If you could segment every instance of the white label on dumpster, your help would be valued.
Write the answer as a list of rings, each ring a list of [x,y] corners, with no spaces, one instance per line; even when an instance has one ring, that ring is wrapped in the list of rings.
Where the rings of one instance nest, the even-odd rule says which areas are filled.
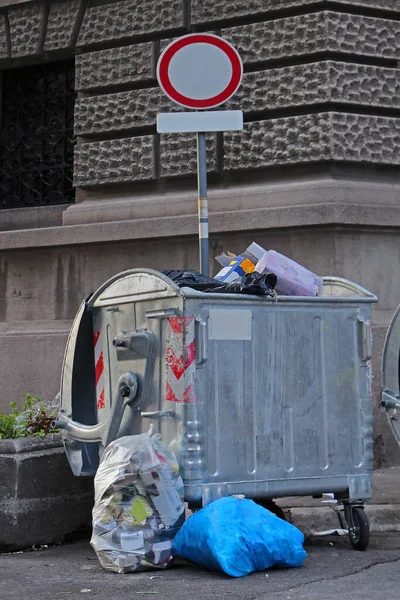
[[[226,309],[213,309],[209,311],[209,339],[214,340],[251,340],[251,331],[252,315],[250,310]]]

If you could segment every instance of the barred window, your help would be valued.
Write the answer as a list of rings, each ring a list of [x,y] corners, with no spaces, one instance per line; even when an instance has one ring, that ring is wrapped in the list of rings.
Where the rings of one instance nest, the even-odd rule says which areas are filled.
[[[73,152],[74,148],[73,123],[75,94],[74,87],[74,59],[52,63],[48,63],[0,72],[0,209],[74,203],[73,174]]]

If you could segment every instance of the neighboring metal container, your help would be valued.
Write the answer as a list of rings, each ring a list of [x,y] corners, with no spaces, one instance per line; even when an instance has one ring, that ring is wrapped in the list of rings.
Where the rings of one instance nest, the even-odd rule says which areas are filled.
[[[79,310],[69,337],[63,367],[61,395],[64,412],[60,415],[71,465],[76,474],[94,474],[102,448],[115,438],[145,431],[152,422],[177,455],[185,485],[185,498],[192,505],[204,505],[221,496],[241,494],[260,500],[291,495],[316,495],[328,491],[345,501],[350,531],[357,528],[351,517],[359,509],[351,506],[371,497],[371,476],[373,464],[373,435],[371,387],[371,304],[377,301],[374,295],[349,281],[332,277],[325,278],[322,297],[263,297],[206,293],[178,287],[167,277],[157,271],[136,269],[119,274],[104,284]]]
[[[400,421],[399,417],[400,407],[400,305],[396,311],[393,317],[388,330],[384,347],[382,366],[382,400],[381,405],[386,408],[387,415],[390,426],[397,442],[400,446]]]

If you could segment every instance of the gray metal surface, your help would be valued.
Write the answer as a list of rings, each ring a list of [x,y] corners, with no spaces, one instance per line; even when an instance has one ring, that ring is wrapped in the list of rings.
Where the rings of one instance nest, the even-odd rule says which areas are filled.
[[[400,422],[398,414],[400,410],[400,305],[394,315],[388,330],[384,348],[382,370],[382,406],[385,407],[389,423],[396,439],[400,446]]]
[[[352,499],[370,498],[373,449],[371,383],[371,305],[377,298],[353,283],[337,278],[324,278],[324,296],[313,298],[291,297],[265,298],[240,295],[210,294],[179,288],[163,275],[151,270],[133,270],[117,276],[105,284],[88,302],[87,307],[102,337],[105,377],[105,408],[97,410],[97,421],[108,423],[116,418],[115,406],[120,378],[126,371],[135,374],[138,380],[138,391],[132,404],[126,403],[114,437],[146,431],[151,422],[177,455],[185,485],[186,500],[203,505],[220,496],[237,493],[256,498],[336,492]],[[71,412],[71,398],[68,392],[70,365],[74,363],[76,335],[72,335],[66,352],[61,400],[64,407],[64,394]],[[82,431],[81,442],[89,441],[87,431]],[[71,418],[75,419],[72,401]]]

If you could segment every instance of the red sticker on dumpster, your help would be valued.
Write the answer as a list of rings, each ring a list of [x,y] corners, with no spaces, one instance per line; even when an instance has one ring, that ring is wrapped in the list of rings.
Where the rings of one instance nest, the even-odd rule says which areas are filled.
[[[194,385],[195,377],[195,321],[194,317],[171,317],[167,319],[166,330],[166,400],[173,402],[192,402],[196,401]]]

